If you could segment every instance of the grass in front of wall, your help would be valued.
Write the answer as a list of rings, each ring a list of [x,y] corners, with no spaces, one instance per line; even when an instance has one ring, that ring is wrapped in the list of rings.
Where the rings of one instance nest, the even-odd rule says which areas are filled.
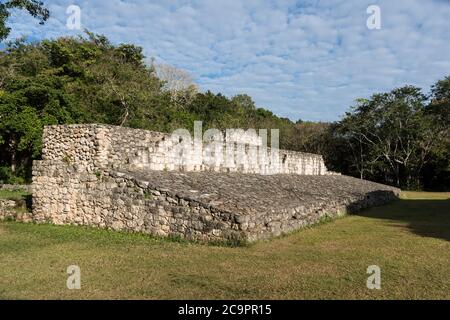
[[[12,200],[16,202],[16,207],[9,209],[18,213],[24,213],[31,212],[31,194],[28,192],[24,190],[0,190],[0,199]]]
[[[450,299],[450,193],[402,193],[402,199],[385,206],[372,208],[361,213],[302,230],[287,236],[260,242],[249,246],[232,248],[153,238],[142,234],[132,234],[81,227],[26,224],[7,222],[0,222],[0,298],[7,299],[241,299],[437,299]],[[381,267],[381,290],[370,290],[366,288],[367,268],[370,264]],[[78,265],[81,269],[81,290],[68,290],[66,268],[71,265]]]
[[[26,198],[28,196],[30,196],[30,193],[26,191],[22,190],[14,190],[16,191],[8,190],[0,190],[0,199],[4,199],[19,200]]]

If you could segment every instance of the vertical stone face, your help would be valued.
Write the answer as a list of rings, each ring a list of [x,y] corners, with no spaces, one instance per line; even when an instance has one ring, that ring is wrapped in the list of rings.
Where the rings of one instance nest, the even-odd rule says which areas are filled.
[[[87,125],[48,126],[44,128],[43,149],[43,160],[57,160],[86,166],[92,171],[104,168],[121,168],[147,170],[186,171],[237,172],[259,174],[279,173],[284,174],[319,175],[331,174],[327,170],[322,157],[319,155],[267,148],[262,146],[262,141],[254,132],[236,131],[231,131],[227,139],[211,141],[205,138],[202,149],[195,148],[193,138],[187,144],[181,145],[168,134],[137,129],[92,124]]]
[[[48,161],[35,161],[33,169],[35,173],[33,180],[33,221],[38,222],[50,222],[56,224],[88,225],[96,227],[146,233],[161,236],[178,236],[189,239],[207,241],[225,241],[230,239],[230,235],[239,240],[246,240],[246,235],[240,232],[231,216],[222,217],[223,212],[201,205],[198,201],[178,196],[166,190],[158,190],[147,181],[137,179],[129,175],[113,172],[97,174],[88,172],[74,165],[70,165],[47,160]]]

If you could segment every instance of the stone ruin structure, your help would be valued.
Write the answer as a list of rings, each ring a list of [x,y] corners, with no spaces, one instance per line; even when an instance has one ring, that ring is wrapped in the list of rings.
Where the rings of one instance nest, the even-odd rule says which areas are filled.
[[[293,231],[328,218],[359,210],[370,206],[383,204],[397,197],[400,191],[395,188],[333,173],[328,171],[321,156],[284,150],[277,152],[262,145],[259,138],[244,133],[233,137],[232,141],[211,142],[198,151],[196,141],[185,141],[184,147],[180,149],[181,138],[162,133],[107,125],[87,124],[77,125],[47,126],[44,130],[42,160],[33,162],[33,206],[32,219],[36,222],[83,225],[127,231],[141,232],[159,236],[172,236],[201,241],[244,241],[251,242]],[[225,161],[212,161],[206,154],[213,155],[221,152]],[[229,147],[226,155],[225,144]]]

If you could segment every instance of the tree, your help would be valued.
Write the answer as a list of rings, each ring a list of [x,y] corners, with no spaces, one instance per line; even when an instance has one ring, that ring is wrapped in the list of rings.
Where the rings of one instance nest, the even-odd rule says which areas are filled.
[[[439,81],[432,86],[431,95],[431,100],[430,104],[428,108],[428,113],[436,117],[437,119],[444,127],[448,131],[450,120],[450,76],[447,77]]]
[[[10,0],[0,4],[0,41],[6,39],[12,29],[8,27],[7,28],[6,23],[10,15],[11,9],[20,9],[25,10],[32,16],[38,19],[40,24],[44,24],[48,20],[49,16],[49,11],[44,6],[43,2],[35,0]]]
[[[433,126],[436,133],[434,138],[435,143],[430,160],[425,166],[423,174],[424,180],[424,186],[429,189],[440,190],[446,191],[450,184],[450,76],[438,81],[432,88],[430,96],[430,102],[426,110],[427,116],[431,117]]]
[[[107,122],[117,125],[124,126],[140,126],[136,122],[143,119],[145,111],[151,104],[148,103],[152,96],[160,93],[162,83],[152,75],[142,62],[144,57],[141,53],[142,48],[138,48],[128,45],[126,46],[122,45],[115,49],[105,52],[98,58],[97,63],[86,66],[86,72],[89,73],[91,83],[87,90],[95,89],[95,92],[91,92],[93,101],[101,105],[106,104],[110,111],[103,109],[104,114],[108,116]]]
[[[87,32],[87,36],[73,38],[67,37],[30,44],[20,39],[8,44],[0,53],[0,181],[21,182],[30,178],[32,160],[40,157],[43,126],[51,124],[100,123],[126,126],[170,133],[177,128],[193,128],[193,121],[202,120],[204,130],[210,128],[225,129],[229,128],[258,129],[280,129],[280,148],[322,154],[329,169],[358,177],[408,188],[424,187],[438,189],[448,189],[450,182],[450,140],[449,135],[450,87],[450,77],[440,80],[433,86],[429,97],[425,97],[418,88],[407,86],[385,93],[375,94],[369,99],[360,99],[341,121],[334,123],[293,122],[256,105],[250,96],[242,94],[229,98],[219,93],[193,91],[179,99],[175,99],[165,80],[158,78],[155,66],[145,64],[142,48],[129,44],[113,45],[106,37]],[[182,90],[186,90],[186,86],[172,86]]]
[[[157,75],[164,83],[164,89],[170,91],[181,91],[189,89],[192,86],[196,86],[190,74],[183,70],[167,64],[157,64],[153,67],[155,67]]]
[[[295,132],[293,144],[295,145],[297,150],[310,153],[323,154],[325,153],[326,141],[329,131],[331,125],[330,123],[312,122],[306,122],[308,121],[301,122],[297,121],[295,125]]]
[[[426,114],[426,97],[422,94],[420,89],[412,86],[407,86],[395,89],[388,93],[376,94],[369,99],[359,99],[357,105],[340,123],[340,128],[343,136],[347,141],[350,149],[354,151],[355,157],[354,165],[356,165],[362,177],[364,177],[364,171],[369,172],[375,178],[401,187],[412,188],[418,188],[420,184],[419,180],[421,171],[424,165],[429,159],[436,142],[436,138],[439,134],[439,130],[433,125],[433,119]]]
[[[160,108],[166,108],[164,94],[161,89],[163,83],[145,66],[141,48],[130,45],[113,46],[103,37],[88,33],[88,38],[63,38],[31,44],[16,41],[0,53],[0,180],[10,179],[14,176],[30,178],[31,161],[40,157],[43,125],[56,124],[96,122],[160,130],[163,126],[156,128],[151,120]]]
[[[240,107],[247,110],[255,110],[256,108],[255,103],[251,97],[249,95],[245,94],[239,94],[232,97],[231,101]]]
[[[170,93],[171,99],[173,104],[178,108],[182,108],[191,103],[195,97],[198,92],[198,87],[194,82],[190,74],[183,70],[167,64],[155,64],[152,60],[152,66],[155,70],[158,77],[160,79],[164,82],[163,89],[164,90]]]

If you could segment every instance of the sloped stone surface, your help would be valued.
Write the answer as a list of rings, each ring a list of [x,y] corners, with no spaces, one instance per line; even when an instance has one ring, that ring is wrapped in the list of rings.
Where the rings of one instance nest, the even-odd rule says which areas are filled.
[[[244,214],[260,214],[266,212],[296,208],[300,206],[308,207],[335,203],[350,203],[356,201],[361,197],[377,191],[385,191],[398,194],[398,189],[380,184],[347,176],[318,176],[296,175],[261,175],[230,173],[226,174],[201,172],[197,173],[191,172],[187,173],[173,172],[149,171],[151,172],[142,172],[118,173],[124,174],[139,181],[146,182],[151,189],[162,190],[178,197],[197,201],[206,206],[212,206],[222,210]]]
[[[399,190],[391,187],[344,176],[261,175],[230,173],[204,172],[190,172],[186,173],[157,171],[135,172],[107,170],[101,172],[91,173],[76,165],[70,165],[59,162],[37,161],[33,167],[37,175],[33,183],[33,219],[37,222],[52,222],[56,224],[75,224],[146,233],[162,236],[174,236],[205,241],[241,240],[254,241],[292,231],[317,222],[324,218],[359,210],[368,206],[383,204],[395,198]]]

